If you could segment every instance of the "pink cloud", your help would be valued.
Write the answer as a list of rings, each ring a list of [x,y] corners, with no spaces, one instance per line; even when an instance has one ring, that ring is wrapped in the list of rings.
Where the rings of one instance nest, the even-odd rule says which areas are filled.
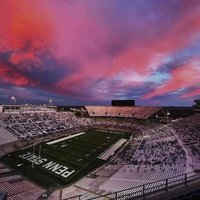
[[[40,60],[38,59],[37,58],[34,54],[33,52],[25,52],[23,53],[13,53],[10,58],[10,61],[14,64],[20,64],[21,60],[22,61],[30,60],[33,61],[31,60],[38,61]]]
[[[159,6],[156,13],[145,6],[141,13],[134,9],[128,14],[119,9],[113,1],[107,4],[84,1],[46,1],[36,0],[32,1],[22,0],[20,1],[9,0],[0,2],[0,11],[1,15],[0,22],[0,53],[5,52],[12,52],[8,60],[14,65],[15,69],[12,69],[2,63],[0,71],[2,81],[20,86],[35,86],[50,91],[59,93],[66,96],[72,92],[78,96],[80,92],[93,98],[98,95],[94,87],[100,90],[101,88],[98,84],[99,79],[101,85],[107,89],[107,93],[119,90],[126,96],[128,89],[132,87],[145,85],[148,78],[151,74],[163,67],[163,57],[159,57],[155,60],[156,55],[174,55],[182,49],[188,48],[198,37],[200,29],[200,20],[199,4],[189,9],[191,5],[190,1],[180,1],[181,9],[174,12],[172,7],[167,8],[163,6]],[[168,81],[161,83],[153,92],[149,92],[143,97],[146,99],[188,88],[200,83],[198,80],[199,75],[199,71],[193,64],[193,60],[189,64],[180,66],[176,69],[172,70],[171,77]],[[48,72],[48,70],[54,68],[55,72],[60,70],[67,74],[61,74],[52,85],[48,85],[42,86],[43,82],[38,81],[39,77],[38,72],[33,76],[20,72],[24,70],[31,71],[39,68],[43,71]],[[52,57],[63,64],[55,62],[55,67],[49,67]],[[184,97],[198,93],[198,90],[184,95]],[[123,80],[115,80],[122,74]],[[29,61],[31,65],[20,63]],[[167,20],[163,19],[163,14],[167,16]],[[159,14],[163,20],[160,20],[157,14]],[[89,95],[88,88],[92,88]],[[131,74],[123,74],[128,71]],[[70,67],[71,71],[65,70]],[[11,72],[14,76],[10,77]],[[150,15],[145,17],[146,13]],[[44,77],[45,80],[50,77]],[[173,14],[172,19],[169,17]]]
[[[195,89],[197,90],[194,90],[185,94],[180,97],[185,98],[195,97],[200,95],[200,89]]]
[[[172,70],[170,79],[168,80],[164,83],[162,83],[156,88],[151,92],[147,94],[142,98],[146,99],[149,99],[153,97],[169,93],[188,88],[200,84],[200,78],[199,80],[200,75],[200,71],[196,62],[192,60],[187,64],[173,70]]]
[[[10,83],[15,85],[17,86],[21,86],[32,85],[32,84],[26,77],[19,73],[10,69],[5,65],[1,63],[0,64],[0,76],[2,81],[6,83]]]

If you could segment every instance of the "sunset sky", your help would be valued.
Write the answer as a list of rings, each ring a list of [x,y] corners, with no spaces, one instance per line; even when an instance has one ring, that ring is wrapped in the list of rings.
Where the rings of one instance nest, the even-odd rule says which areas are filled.
[[[9,103],[10,96],[15,96],[19,103],[46,103],[48,99],[52,99],[58,105],[62,104],[69,105],[109,105],[111,99],[135,99],[137,105],[192,105],[194,99],[200,98],[200,0],[194,0],[16,0],[0,0],[0,104]]]

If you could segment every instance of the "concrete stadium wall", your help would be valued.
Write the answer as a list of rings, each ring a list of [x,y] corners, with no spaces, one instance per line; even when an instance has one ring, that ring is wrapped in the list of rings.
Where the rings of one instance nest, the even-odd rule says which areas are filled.
[[[3,107],[4,106],[0,105],[0,113],[3,112]]]

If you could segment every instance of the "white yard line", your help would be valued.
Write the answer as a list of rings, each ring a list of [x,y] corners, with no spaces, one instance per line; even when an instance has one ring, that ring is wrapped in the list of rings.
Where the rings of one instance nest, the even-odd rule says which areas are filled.
[[[48,142],[45,144],[51,145],[59,142],[73,138],[81,135],[85,134],[85,132],[80,132],[80,133],[72,135],[67,136],[63,138],[58,139],[53,141]]]

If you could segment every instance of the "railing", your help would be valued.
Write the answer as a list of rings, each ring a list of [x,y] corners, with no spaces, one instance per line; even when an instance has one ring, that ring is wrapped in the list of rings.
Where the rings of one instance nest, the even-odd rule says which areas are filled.
[[[197,173],[192,172],[180,175],[179,175],[162,180],[161,180],[154,182],[149,183],[139,186],[111,193],[104,195],[92,198],[86,198],[83,196],[76,196],[65,199],[66,200],[91,200],[122,200],[131,199],[135,197],[144,196],[151,193],[156,192],[154,191],[164,190],[168,191],[169,188],[182,184],[188,185],[187,184],[187,183],[195,180],[200,178],[200,173]]]
[[[66,199],[63,200],[79,200],[84,199],[80,197],[82,197],[82,195],[78,195],[76,196],[70,197]]]

